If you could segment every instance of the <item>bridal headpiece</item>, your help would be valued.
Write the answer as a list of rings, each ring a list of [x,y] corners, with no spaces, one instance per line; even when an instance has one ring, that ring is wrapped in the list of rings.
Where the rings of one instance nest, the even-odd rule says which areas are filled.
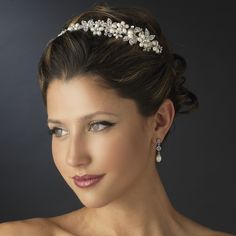
[[[107,18],[107,21],[102,20],[98,20],[94,21],[95,20],[91,19],[87,21],[82,20],[81,23],[71,24],[70,24],[68,28],[61,31],[58,35],[59,36],[63,34],[67,31],[76,31],[81,29],[87,32],[89,30],[93,32],[93,35],[96,35],[101,36],[102,34],[109,37],[122,38],[124,42],[125,41],[128,41],[130,45],[132,45],[138,43],[139,47],[143,48],[143,51],[150,51],[151,49],[157,53],[157,54],[161,54],[163,47],[158,44],[160,43],[156,40],[152,40],[155,38],[155,35],[151,35],[148,29],[146,28],[145,27],[145,32],[142,28],[131,25],[131,26],[124,22],[125,21],[118,22],[114,22],[109,18]]]

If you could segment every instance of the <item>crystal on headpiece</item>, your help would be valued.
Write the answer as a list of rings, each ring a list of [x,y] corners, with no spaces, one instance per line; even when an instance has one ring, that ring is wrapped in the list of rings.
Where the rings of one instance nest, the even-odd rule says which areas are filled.
[[[93,36],[94,35],[102,36],[102,31],[104,35],[109,37],[122,38],[124,42],[125,41],[128,41],[130,45],[132,45],[138,43],[139,47],[143,48],[143,51],[150,51],[151,49],[157,53],[159,55],[162,51],[163,47],[158,44],[160,43],[156,40],[152,40],[155,38],[155,35],[151,35],[148,29],[146,28],[145,27],[145,32],[142,28],[138,27],[132,25],[130,26],[123,21],[119,22],[114,22],[109,18],[107,18],[107,21],[101,20],[93,21],[95,20],[91,19],[87,21],[82,20],[81,23],[71,24],[68,28],[61,31],[62,32],[57,35],[59,36],[63,34],[67,31],[76,31],[81,29],[87,32],[89,29],[93,32]]]

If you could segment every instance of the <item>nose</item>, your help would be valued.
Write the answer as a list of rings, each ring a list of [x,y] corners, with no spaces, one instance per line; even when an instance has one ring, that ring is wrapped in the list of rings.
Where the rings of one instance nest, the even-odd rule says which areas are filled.
[[[67,149],[66,160],[67,164],[71,166],[82,166],[87,165],[89,164],[91,160],[86,149],[86,145],[84,140],[80,137],[79,139],[79,135],[73,136],[71,135]]]

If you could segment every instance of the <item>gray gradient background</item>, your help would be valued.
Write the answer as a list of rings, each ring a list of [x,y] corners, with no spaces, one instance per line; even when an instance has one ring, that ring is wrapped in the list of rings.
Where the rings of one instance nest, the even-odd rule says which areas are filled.
[[[179,116],[176,121],[165,147],[162,152],[163,161],[158,167],[161,177],[171,201],[178,211],[200,223],[212,228],[232,233],[236,233],[236,210],[235,133],[235,84],[235,32],[235,1],[145,1],[129,0],[126,5],[147,7],[153,12],[172,47],[187,60],[188,66],[186,73],[188,87],[197,94],[200,104],[199,110],[188,115]],[[1,0],[0,5],[0,126],[1,131],[0,138],[0,222],[36,217],[45,217],[63,214],[81,207],[81,203],[73,192],[66,184],[54,165],[51,154],[50,137],[47,133],[46,120],[47,116],[44,109],[40,92],[36,77],[37,64],[43,48],[49,40],[57,35],[65,21],[84,10],[96,1],[13,1]],[[125,5],[125,1],[107,1],[108,3]]]

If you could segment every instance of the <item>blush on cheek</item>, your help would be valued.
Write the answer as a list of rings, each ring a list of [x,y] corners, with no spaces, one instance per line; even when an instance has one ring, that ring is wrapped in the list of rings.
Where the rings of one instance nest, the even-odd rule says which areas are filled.
[[[109,157],[108,157],[104,163],[105,169],[108,171],[112,171],[116,170],[121,169],[124,167],[122,166],[127,166],[129,161],[128,159],[127,152],[127,151],[120,149],[116,148],[118,149],[113,149],[113,151]]]
[[[121,139],[113,145],[108,145],[105,151],[104,156],[107,157],[103,159],[103,164],[104,170],[108,172],[111,171],[119,171],[117,170],[124,171],[129,170],[132,165],[133,167],[136,157],[136,151],[134,147],[133,143],[123,138],[123,140]]]

